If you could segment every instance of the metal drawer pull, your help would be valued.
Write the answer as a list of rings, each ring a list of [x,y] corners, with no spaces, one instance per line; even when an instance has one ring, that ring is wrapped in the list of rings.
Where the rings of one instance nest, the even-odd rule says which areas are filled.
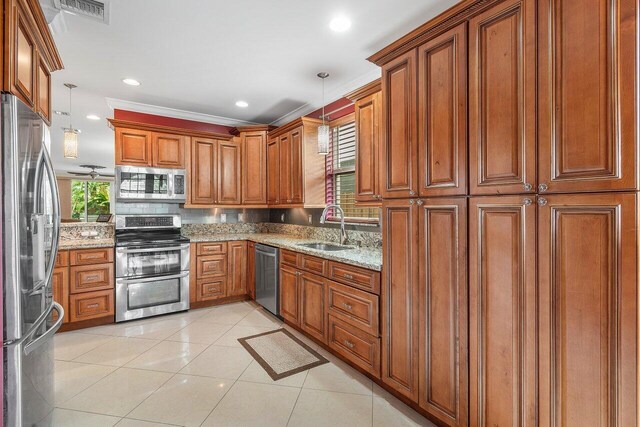
[[[353,349],[355,346],[355,344],[348,340],[346,340],[345,339],[344,344],[351,349]]]
[[[345,302],[346,303],[342,303],[343,307],[349,310],[352,310],[353,306],[352,305]]]
[[[342,276],[346,279],[350,279],[350,280],[354,279],[353,275],[346,273]]]
[[[94,280],[98,280],[100,276],[98,275],[94,275],[90,276],[86,276],[85,279],[88,281]]]
[[[95,304],[90,304],[85,307],[89,309],[93,308],[96,308],[100,305],[97,303],[93,303]]]

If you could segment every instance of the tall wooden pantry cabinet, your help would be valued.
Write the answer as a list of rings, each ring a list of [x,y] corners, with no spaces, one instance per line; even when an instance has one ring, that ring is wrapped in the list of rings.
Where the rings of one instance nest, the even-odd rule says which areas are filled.
[[[383,264],[381,305],[382,353],[381,379],[385,387],[414,406],[440,426],[514,426],[569,427],[636,426],[639,422],[639,233],[640,225],[638,97],[639,6],[637,0],[465,0],[368,58],[382,68],[382,106],[379,183],[382,198]]]

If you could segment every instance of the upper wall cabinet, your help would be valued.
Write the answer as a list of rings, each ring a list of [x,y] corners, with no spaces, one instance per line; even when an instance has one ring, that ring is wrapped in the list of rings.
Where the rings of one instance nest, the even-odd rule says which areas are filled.
[[[222,204],[237,205],[241,204],[241,186],[242,182],[241,171],[241,142],[237,139],[226,141],[218,141],[216,170],[217,174],[217,203]]]
[[[536,184],[536,142],[536,29],[536,0],[510,0],[502,2],[472,18],[469,22],[469,118],[470,194],[498,194],[521,193],[533,191]]]
[[[51,72],[62,69],[63,65],[50,33],[44,16],[37,0],[6,0],[4,4],[4,31],[0,38],[4,38],[4,54],[3,81],[4,89],[18,97],[42,117],[46,122],[50,123],[51,114],[50,98]]]
[[[270,127],[266,126],[261,127],[255,126],[254,127],[238,128],[240,135],[242,147],[242,203],[246,205],[254,205],[267,206],[267,184],[268,180],[267,167],[267,133]]]
[[[116,128],[115,135],[115,165],[147,166],[151,166],[151,133],[147,131],[143,130],[124,128]]]
[[[267,157],[268,169],[268,206],[320,208],[325,206],[325,156],[318,154],[317,145],[317,128],[321,124],[320,120],[303,117],[268,133]]]
[[[181,169],[185,168],[185,149],[189,138],[183,135],[179,135],[164,133],[152,132],[151,137],[152,165],[155,167]]]
[[[193,138],[191,148],[191,165],[190,169],[191,189],[190,201],[186,207],[196,207],[204,205],[241,205],[241,145],[239,139],[229,140],[217,140],[206,138]]]
[[[379,166],[381,145],[380,141],[382,105],[381,80],[379,79],[347,95],[350,100],[354,101],[355,115],[356,149],[355,183],[356,187],[355,198],[358,203],[381,204]]]
[[[638,189],[638,124],[637,120],[638,34],[638,0],[539,0],[539,159],[540,192],[563,192]]]

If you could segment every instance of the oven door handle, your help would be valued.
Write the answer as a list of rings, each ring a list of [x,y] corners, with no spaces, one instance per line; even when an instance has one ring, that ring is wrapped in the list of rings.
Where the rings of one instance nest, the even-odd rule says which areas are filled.
[[[190,275],[188,271],[176,275],[166,276],[158,276],[146,278],[134,279],[117,279],[117,281],[123,284],[133,284],[150,282],[157,281],[163,281],[175,279],[181,279]]]
[[[141,253],[154,252],[167,251],[182,250],[189,249],[190,243],[186,243],[177,246],[157,247],[149,247],[138,249],[131,249],[123,247],[117,248],[117,253],[127,254],[134,253]]]

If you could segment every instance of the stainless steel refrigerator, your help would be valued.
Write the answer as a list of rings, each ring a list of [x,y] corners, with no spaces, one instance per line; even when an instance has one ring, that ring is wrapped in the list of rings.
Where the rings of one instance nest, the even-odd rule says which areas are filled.
[[[42,119],[14,96],[2,93],[1,113],[2,155],[2,192],[3,238],[2,255],[4,319],[3,341],[4,353],[4,427],[50,425],[54,406],[53,335],[61,325],[64,313],[62,307],[53,300],[52,277],[58,246],[60,222],[58,190],[49,152],[49,128]]]

